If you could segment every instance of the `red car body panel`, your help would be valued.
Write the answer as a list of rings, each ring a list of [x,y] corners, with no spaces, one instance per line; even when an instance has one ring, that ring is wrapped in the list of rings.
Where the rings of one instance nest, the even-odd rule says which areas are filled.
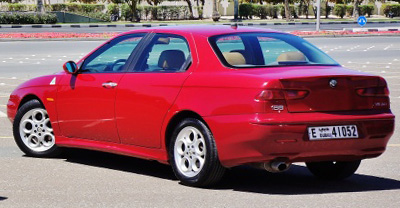
[[[208,41],[209,36],[242,32],[276,32],[268,30],[251,28],[212,27],[208,26],[196,27],[179,27],[136,30],[121,35],[133,33],[165,33],[183,36],[188,42],[193,62],[187,71],[178,73],[125,73],[85,74],[71,75],[64,73],[34,79],[19,86],[12,94],[8,103],[8,117],[13,120],[22,100],[28,96],[36,96],[43,104],[47,110],[53,125],[57,145],[61,146],[85,148],[138,157],[168,163],[167,142],[168,126],[175,116],[182,112],[190,112],[201,117],[214,135],[221,165],[229,167],[249,163],[270,161],[281,157],[290,162],[334,160],[351,160],[376,157],[384,152],[386,145],[394,130],[394,115],[389,111],[389,97],[369,97],[363,98],[356,94],[355,89],[373,86],[386,86],[384,79],[376,76],[343,68],[339,66],[285,67],[273,67],[262,69],[235,69],[224,66],[220,61]],[[360,137],[356,139],[337,139],[312,141],[308,139],[307,126],[357,125]],[[265,89],[288,89],[305,90],[309,92],[307,98],[302,100],[285,100],[263,101],[257,100],[257,96]],[[320,87],[331,78],[336,78],[340,83],[340,89],[334,92]],[[114,82],[118,84],[117,88],[107,89],[100,86],[106,82]],[[331,97],[323,97],[328,93],[333,93],[334,97],[343,96],[343,104]],[[270,105],[284,105],[285,109],[281,111],[273,111]],[[48,85],[55,76],[57,81],[56,85]],[[78,65],[91,54],[79,61]]]

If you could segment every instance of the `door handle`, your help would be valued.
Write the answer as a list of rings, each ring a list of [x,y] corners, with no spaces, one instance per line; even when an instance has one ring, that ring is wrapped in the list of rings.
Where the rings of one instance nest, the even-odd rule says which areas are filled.
[[[113,88],[114,88],[119,84],[112,82],[105,82],[107,83],[103,83],[102,86],[103,87],[108,89]]]

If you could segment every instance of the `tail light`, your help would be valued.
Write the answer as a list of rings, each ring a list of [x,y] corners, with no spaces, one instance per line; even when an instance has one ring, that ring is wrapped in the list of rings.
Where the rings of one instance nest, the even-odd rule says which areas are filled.
[[[257,101],[263,101],[282,100],[288,100],[301,99],[306,97],[309,93],[307,90],[263,90],[256,98]]]
[[[305,98],[308,94],[309,92],[305,90],[287,90],[283,91],[285,92],[286,99],[292,100],[296,99],[300,99]]]
[[[382,97],[388,97],[389,95],[389,91],[387,87],[370,87],[368,88],[361,88],[356,90],[357,94],[361,96],[365,96]]]
[[[256,98],[257,101],[268,101],[279,100],[283,100],[286,98],[281,90],[263,90]]]

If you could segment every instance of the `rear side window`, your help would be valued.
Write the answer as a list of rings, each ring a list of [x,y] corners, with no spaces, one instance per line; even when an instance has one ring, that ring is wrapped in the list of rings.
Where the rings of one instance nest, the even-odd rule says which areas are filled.
[[[216,53],[223,64],[229,67],[240,68],[252,68],[274,66],[303,65],[340,65],[327,55],[311,44],[303,39],[289,34],[269,33],[242,33],[240,34],[221,35],[208,38],[210,43]]]
[[[176,35],[162,34],[156,34],[150,43],[144,50],[134,71],[141,72],[173,72],[184,71],[187,67],[190,60],[190,52],[188,44],[185,38]]]

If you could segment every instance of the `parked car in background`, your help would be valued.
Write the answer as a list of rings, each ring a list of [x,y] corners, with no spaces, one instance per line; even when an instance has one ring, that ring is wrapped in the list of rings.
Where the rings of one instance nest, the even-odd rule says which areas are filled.
[[[312,174],[325,179],[343,179],[352,175],[357,169],[362,159],[377,157],[383,153],[394,130],[394,116],[390,109],[389,93],[386,81],[381,77],[344,68],[316,47],[299,37],[275,31],[256,28],[221,26],[181,26],[142,29],[124,33],[106,42],[76,63],[72,61],[65,63],[63,72],[33,79],[22,84],[11,94],[8,104],[8,116],[12,123],[16,143],[26,155],[36,157],[51,157],[60,153],[63,146],[96,150],[154,160],[171,165],[177,178],[187,185],[204,187],[218,183],[227,168],[246,164],[260,167],[272,172],[286,171],[293,162],[305,162]]]

